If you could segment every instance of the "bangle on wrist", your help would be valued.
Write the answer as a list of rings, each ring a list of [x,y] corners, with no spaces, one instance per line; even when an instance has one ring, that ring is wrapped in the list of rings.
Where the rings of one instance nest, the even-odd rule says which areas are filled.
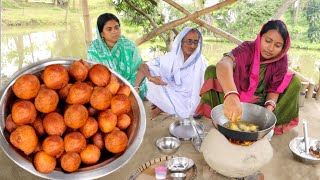
[[[265,108],[268,108],[266,107],[271,106],[272,108],[272,113],[275,109],[275,108],[271,103],[267,103],[266,105],[265,103]]]
[[[224,97],[224,101],[229,95],[233,94],[237,95],[239,98],[240,100],[240,96],[238,92],[236,91],[227,91],[229,92],[225,93]]]
[[[268,104],[272,105],[275,110],[276,106],[276,102],[273,100],[267,100],[264,105],[266,106]]]

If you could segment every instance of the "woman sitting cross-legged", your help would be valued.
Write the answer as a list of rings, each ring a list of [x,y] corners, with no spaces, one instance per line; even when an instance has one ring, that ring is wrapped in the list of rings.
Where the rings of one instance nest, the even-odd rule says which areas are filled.
[[[137,78],[135,82],[135,86],[139,86],[142,81],[146,76],[147,80],[147,90],[146,97],[152,104],[151,117],[152,119],[162,111],[172,115],[176,115],[182,118],[187,118],[193,115],[196,108],[200,101],[200,97],[199,95],[200,89],[204,81],[204,73],[207,66],[207,60],[202,54],[202,41],[203,41],[201,33],[195,28],[186,27],[178,34],[173,43],[171,51],[146,63],[141,64],[138,70]]]
[[[210,113],[212,108],[220,104],[224,103],[224,115],[232,121],[241,119],[242,111],[240,102],[247,102],[257,104],[263,106],[274,113],[277,118],[276,126],[274,130],[274,134],[282,134],[286,132],[297,125],[299,121],[299,116],[298,97],[302,83],[298,77],[287,73],[288,67],[288,61],[287,52],[290,46],[290,38],[285,24],[279,20],[271,20],[265,24],[257,37],[255,41],[250,41],[244,42],[230,52],[225,54],[223,58],[218,62],[217,66],[209,66],[205,73],[205,82],[201,90],[201,102],[196,111],[197,114],[204,115],[210,119]]]

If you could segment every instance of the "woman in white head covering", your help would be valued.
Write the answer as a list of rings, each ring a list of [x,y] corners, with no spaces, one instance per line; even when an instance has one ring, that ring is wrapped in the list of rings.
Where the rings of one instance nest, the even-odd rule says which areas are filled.
[[[173,43],[171,51],[140,66],[138,72],[134,87],[139,87],[140,82],[147,76],[147,90],[146,97],[154,106],[151,113],[151,119],[158,115],[162,111],[170,114],[174,114],[182,118],[187,118],[193,115],[196,108],[200,101],[199,93],[204,81],[204,73],[207,66],[207,60],[202,54],[202,36],[198,29],[186,27],[178,34]]]

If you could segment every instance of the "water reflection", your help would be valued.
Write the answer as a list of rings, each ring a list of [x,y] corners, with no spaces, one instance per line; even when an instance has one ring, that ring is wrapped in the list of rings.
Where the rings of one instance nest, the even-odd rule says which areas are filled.
[[[208,64],[216,64],[222,57],[224,53],[228,52],[237,46],[237,45],[232,43],[228,43],[210,42],[206,42],[208,43],[204,43],[203,48],[203,53],[206,58],[207,58],[208,62]]]
[[[42,30],[25,27],[3,28],[1,43],[1,85],[15,72],[25,66],[38,61],[50,58],[67,57],[86,58],[86,53],[87,49],[84,37],[84,28],[80,25],[75,24],[63,27],[56,27],[56,26]],[[289,53],[290,67],[299,72],[307,78],[316,83],[319,81],[320,56],[320,52],[316,51],[294,49],[290,48]],[[237,45],[230,43],[209,42],[205,42],[203,46],[203,52],[210,64],[214,64],[221,59],[223,53],[228,52]],[[161,52],[151,52],[148,44],[140,46],[139,47],[140,52],[144,60],[148,61],[153,58],[162,54]]]
[[[71,57],[86,58],[86,46],[84,37],[80,35],[85,33],[81,26],[73,25],[71,26],[59,27],[58,30],[55,26],[52,31],[50,28],[45,30],[38,30],[35,32],[30,28],[26,27],[26,31],[21,32],[21,30],[16,33],[11,33],[18,29],[23,29],[20,27],[11,28],[9,29],[3,28],[3,31],[1,41],[1,84],[9,77],[15,72],[25,66],[38,61],[50,58],[63,57]]]

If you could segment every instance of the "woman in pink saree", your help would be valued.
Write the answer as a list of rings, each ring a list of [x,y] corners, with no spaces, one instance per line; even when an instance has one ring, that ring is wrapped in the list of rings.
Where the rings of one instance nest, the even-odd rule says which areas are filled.
[[[232,121],[236,120],[241,118],[242,111],[240,102],[245,102],[254,103],[263,106],[273,112],[277,118],[276,126],[274,130],[274,134],[282,134],[294,127],[298,125],[299,119],[298,95],[300,91],[301,85],[300,79],[292,74],[288,74],[288,61],[287,52],[290,46],[290,37],[285,24],[279,20],[271,20],[264,25],[261,30],[255,41],[248,41],[244,42],[229,53],[225,53],[223,58],[218,62],[216,66],[210,66],[206,69],[205,78],[205,82],[200,92],[201,98],[201,102],[196,110],[196,114],[203,115],[210,118],[210,113],[212,108],[220,104],[224,103],[224,115]]]

